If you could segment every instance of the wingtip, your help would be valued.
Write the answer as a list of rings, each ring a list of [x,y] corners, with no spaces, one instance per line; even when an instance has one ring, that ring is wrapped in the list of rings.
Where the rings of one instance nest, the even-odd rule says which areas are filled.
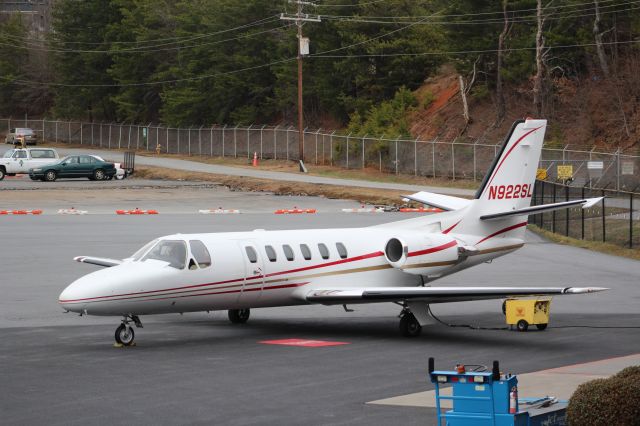
[[[566,290],[566,293],[575,294],[579,294],[592,293],[604,291],[609,290],[609,288],[597,287],[571,287]]]

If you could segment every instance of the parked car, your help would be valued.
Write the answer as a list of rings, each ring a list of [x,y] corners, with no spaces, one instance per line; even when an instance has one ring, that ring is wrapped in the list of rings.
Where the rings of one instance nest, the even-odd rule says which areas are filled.
[[[6,151],[0,161],[0,180],[4,179],[5,175],[12,176],[19,174],[27,174],[31,168],[38,167],[57,162],[61,159],[55,149],[49,148],[24,148],[26,149],[17,148]]]
[[[116,169],[116,175],[114,176],[117,180],[121,180],[128,176],[125,170],[121,167],[121,163],[113,163]],[[101,161],[105,161],[102,157],[95,155],[91,155],[95,158]]]
[[[34,130],[29,128],[11,128],[9,132],[6,137],[5,142],[9,144],[14,144],[14,145],[19,143],[19,138],[24,138],[26,145],[37,145],[37,136]]]
[[[53,182],[58,178],[87,178],[91,180],[101,180],[113,178],[116,174],[116,169],[113,163],[103,161],[91,155],[74,155],[66,157],[59,162],[39,167],[29,169],[29,175],[32,180],[41,180]]]

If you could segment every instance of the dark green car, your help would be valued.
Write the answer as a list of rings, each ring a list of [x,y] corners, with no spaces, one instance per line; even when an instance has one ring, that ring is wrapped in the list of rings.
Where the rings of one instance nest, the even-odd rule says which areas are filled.
[[[100,180],[111,179],[116,173],[116,169],[113,163],[106,162],[94,156],[88,155],[72,155],[64,158],[59,162],[39,167],[29,169],[29,175],[32,180],[40,180],[53,182],[58,178],[87,178],[91,180]]]

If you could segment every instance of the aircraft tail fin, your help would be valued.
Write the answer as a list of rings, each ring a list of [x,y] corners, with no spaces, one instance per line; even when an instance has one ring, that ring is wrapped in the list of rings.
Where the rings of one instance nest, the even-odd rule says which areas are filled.
[[[475,199],[466,207],[460,210],[460,215],[451,217],[451,223],[443,223],[443,232],[488,236],[502,235],[517,238],[523,238],[527,218],[522,215],[507,215],[503,218],[489,221],[480,218],[512,211],[523,211],[530,206],[537,169],[541,153],[547,121],[543,120],[528,119],[515,122],[475,195]]]

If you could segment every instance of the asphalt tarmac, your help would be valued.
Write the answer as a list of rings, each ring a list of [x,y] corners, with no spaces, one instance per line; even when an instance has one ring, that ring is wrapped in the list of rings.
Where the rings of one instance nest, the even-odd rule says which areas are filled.
[[[82,216],[1,216],[2,242],[0,253],[2,268],[0,310],[0,418],[3,424],[20,425],[220,424],[241,425],[268,424],[404,424],[436,425],[435,409],[370,405],[365,402],[433,389],[426,376],[428,357],[435,356],[437,368],[451,368],[457,362],[489,365],[497,358],[505,372],[524,373],[640,352],[640,262],[548,243],[530,234],[528,246],[511,255],[437,281],[442,285],[507,285],[607,286],[612,290],[598,294],[560,297],[553,300],[551,325],[546,331],[521,333],[505,330],[453,328],[440,324],[425,327],[419,339],[405,339],[398,334],[398,307],[392,304],[357,306],[352,314],[339,307],[315,306],[253,310],[249,323],[240,326],[229,323],[224,312],[171,315],[142,318],[145,328],[136,330],[136,347],[113,348],[113,333],[120,319],[84,317],[63,313],[57,304],[57,295],[70,282],[95,268],[71,261],[76,254],[123,258],[156,236],[174,233],[232,231],[259,228],[274,229],[348,227],[369,225],[408,217],[401,214],[351,215],[339,212],[340,202],[322,199],[312,200],[325,212],[314,215],[279,216],[264,212],[282,204],[282,198],[263,194],[255,208],[242,215],[212,216],[184,213],[124,217],[107,213]],[[433,306],[434,313],[447,323],[504,328],[499,300]],[[339,346],[309,347],[266,345],[261,341],[295,338],[348,343]]]

